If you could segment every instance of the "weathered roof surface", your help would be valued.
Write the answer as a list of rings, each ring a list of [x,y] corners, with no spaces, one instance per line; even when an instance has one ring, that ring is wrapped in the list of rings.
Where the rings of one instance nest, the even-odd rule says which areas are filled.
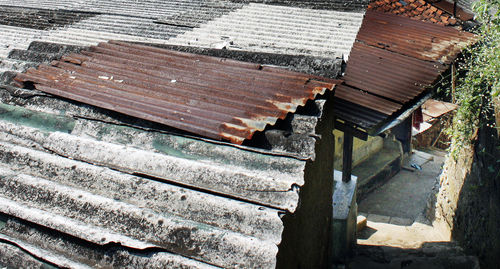
[[[367,0],[231,0],[232,2],[241,3],[262,3],[274,5],[279,5],[297,7],[315,9],[333,10],[346,11],[364,11],[369,1]]]
[[[94,45],[100,42],[110,40],[119,40],[138,41],[161,44],[172,44],[234,49],[261,52],[328,57],[347,57],[363,18],[366,1],[312,1],[308,2],[298,1],[277,1],[269,3],[252,3],[255,1],[244,1],[240,3],[228,1],[148,1],[137,5],[136,1],[90,1],[86,2],[64,1],[22,1],[0,0],[0,4],[9,7],[1,7],[7,12],[17,12],[10,6],[44,9],[54,9],[55,11],[37,11],[42,18],[49,18],[36,29],[42,28],[49,30],[29,41],[37,40],[77,45]],[[336,4],[354,6],[356,11],[346,8],[339,9]],[[12,25],[12,19],[2,22],[0,15],[0,25]],[[25,50],[30,42],[20,48]],[[21,20],[18,25],[27,24]],[[321,8],[323,4],[331,6]],[[52,19],[57,15],[58,20]]]
[[[473,34],[455,29],[451,27],[445,27],[435,24],[416,21],[400,16],[371,11],[367,12],[365,22],[361,28],[357,38],[361,42],[367,45],[378,47],[393,52],[422,60],[448,64],[462,51],[462,49],[473,43],[476,39]]]
[[[278,214],[280,208],[294,211],[298,195],[291,185],[302,185],[303,162],[291,159],[242,152],[236,149],[178,137],[137,131],[132,128],[126,128],[40,113],[13,106],[2,105],[0,155],[1,159],[0,212],[24,220],[85,240],[99,246],[117,243],[131,249],[160,248],[181,256],[224,267],[273,267],[278,245],[281,240],[282,224]],[[67,259],[77,262],[68,252]],[[152,180],[134,175],[148,175]],[[24,117],[21,125],[18,117]],[[179,149],[181,145],[190,149]]]
[[[255,141],[261,148],[235,145],[187,135],[162,125],[61,98],[33,89],[23,89],[10,84],[15,71],[22,72],[41,63],[47,64],[69,53],[78,53],[87,46],[110,40],[119,40],[168,45],[171,38],[201,27],[209,21],[231,15],[249,4],[223,1],[132,1],[20,1],[0,0],[1,11],[0,19],[0,42],[0,211],[0,267],[38,266],[42,263],[74,268],[104,267],[127,268],[216,268],[220,267],[271,268],[275,266],[285,224],[283,218],[299,212],[299,199],[304,193],[306,167],[315,157],[315,147],[320,138],[315,128],[321,118],[325,100],[309,101],[306,106],[263,133]],[[308,55],[307,46],[315,41],[306,41],[302,52],[294,42],[287,48],[265,53],[265,48],[251,51],[231,50],[227,53],[209,49],[170,47],[192,52],[201,51],[241,60],[253,59],[262,64],[284,65],[291,70],[303,70],[313,74],[327,70],[334,78],[339,71],[340,61],[334,57],[320,57]],[[361,24],[362,11],[338,16],[341,24]],[[309,16],[280,17],[304,26],[310,22]],[[309,9],[295,6],[298,14],[314,15]],[[282,4],[275,4],[275,10],[287,8]],[[347,34],[354,39],[358,28]],[[328,10],[317,9],[322,13],[337,14]],[[325,27],[327,19],[320,24]],[[337,25],[332,30],[343,28]]]
[[[251,3],[233,12],[222,16],[170,40],[173,44],[206,47],[224,47],[228,49],[234,49],[261,52],[306,55],[328,57],[348,57],[350,49],[363,19],[364,12],[344,12],[332,10],[316,10],[285,6]]]
[[[339,87],[335,109],[341,118],[356,124],[365,129],[370,133],[374,133],[388,121],[395,118],[403,111],[410,108],[431,89],[434,83],[442,72],[446,70],[449,63],[454,60],[463,48],[474,43],[476,39],[474,35],[451,28],[376,11],[368,11],[351,53],[344,76],[345,84]],[[348,110],[353,110],[353,114],[349,115]],[[358,106],[354,111],[353,103]],[[355,99],[351,96],[361,96]]]
[[[158,48],[121,42],[111,42],[100,44],[78,54],[72,54],[62,57],[61,61],[55,61],[48,65],[42,65],[36,69],[29,69],[26,74],[18,74],[16,80],[20,82],[33,82],[36,89],[56,95],[163,124],[206,137],[225,140],[240,144],[246,139],[250,139],[256,131],[263,131],[268,124],[274,125],[278,119],[284,119],[288,113],[295,112],[298,106],[303,106],[317,95],[333,89],[335,85],[320,78],[279,68],[267,67],[256,64],[174,51]]]
[[[0,174],[3,179],[0,183],[0,233],[3,242],[8,242],[9,248],[22,249],[31,254],[21,260],[26,262],[33,256],[50,263],[77,268],[97,265],[119,267],[133,264],[138,267],[159,268],[171,267],[198,268],[209,268],[213,265],[223,267],[274,267],[283,228],[281,217],[285,212],[294,212],[298,206],[300,188],[304,183],[305,161],[267,151],[247,148],[243,150],[235,147],[167,133],[149,125],[139,124],[135,120],[77,103],[68,102],[37,91],[21,89],[3,84],[0,88]],[[34,43],[27,54],[16,53],[11,55],[18,58],[32,56],[31,60],[47,59],[46,51],[77,51],[76,47]],[[314,122],[319,116],[298,115],[291,118],[294,136],[304,133],[304,138],[314,136]],[[318,110],[325,102],[317,101]],[[2,77],[5,82],[9,77],[6,72]],[[8,251],[8,258],[18,252]],[[45,57],[34,57],[37,53]]]
[[[344,78],[346,84],[354,88],[365,89],[370,93],[401,104],[407,103],[423,92],[423,88],[430,86],[436,79],[441,72],[445,70],[445,66],[434,62],[423,61],[415,58],[390,52],[390,51],[366,45],[358,41],[353,48],[353,54],[347,66]]]

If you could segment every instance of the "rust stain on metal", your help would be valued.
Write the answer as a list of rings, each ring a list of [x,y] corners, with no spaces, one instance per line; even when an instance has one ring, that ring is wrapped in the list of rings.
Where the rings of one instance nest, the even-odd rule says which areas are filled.
[[[451,27],[447,27],[427,22],[423,22],[409,19],[406,17],[375,11],[367,11],[366,15],[357,37],[357,40],[368,45],[377,47],[419,59],[429,61],[434,61],[449,64],[460,52],[465,47],[469,46],[477,41],[477,36],[473,34],[455,29]]]
[[[356,42],[353,47],[346,70],[344,78],[346,84],[400,104],[404,104],[410,101],[419,95],[437,79],[440,73],[446,69],[446,65],[425,61],[395,53]]]
[[[382,121],[387,120],[407,108],[432,87],[440,75],[464,48],[476,42],[477,38],[474,34],[459,31],[453,28],[414,20],[405,17],[374,11],[367,11],[366,15],[350,54],[344,78],[344,84],[336,87],[336,109],[341,117],[368,129],[381,125]]]
[[[402,108],[402,105],[382,98],[376,96],[372,94],[355,89],[346,85],[337,85],[335,92],[335,97],[342,99],[349,102],[358,104],[362,106],[367,107],[374,110],[386,115],[390,115]]]
[[[163,124],[185,131],[215,139],[227,140],[240,145],[246,139],[250,139],[255,132],[264,130],[267,125],[275,124],[278,119],[282,119],[290,112],[295,112],[298,106],[303,106],[308,100],[333,89],[337,81],[272,67],[227,59],[193,54],[116,41],[106,43],[102,43],[78,54],[73,53],[62,57],[60,61],[54,61],[49,65],[42,65],[35,69],[29,69],[26,73],[17,75],[15,80],[19,82],[32,82],[37,89],[59,96]]]

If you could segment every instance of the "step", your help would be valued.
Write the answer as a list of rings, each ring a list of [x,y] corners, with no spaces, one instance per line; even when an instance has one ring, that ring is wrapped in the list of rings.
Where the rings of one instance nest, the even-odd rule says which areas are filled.
[[[358,177],[358,187],[357,200],[358,202],[364,199],[366,195],[383,184],[398,172],[401,170],[402,156],[399,150],[385,146],[383,149],[369,157],[369,158],[355,167],[352,173]]]
[[[477,257],[464,254],[463,250],[455,242],[431,242],[424,244],[420,249],[408,249],[384,246],[379,246],[357,245],[356,254],[347,265],[347,268],[353,269],[364,268],[412,268],[417,269],[421,268],[432,269],[448,268],[455,269],[479,269],[479,261]]]

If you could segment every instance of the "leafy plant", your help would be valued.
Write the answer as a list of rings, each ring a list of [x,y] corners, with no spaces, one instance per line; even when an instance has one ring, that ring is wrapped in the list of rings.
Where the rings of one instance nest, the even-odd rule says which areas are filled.
[[[454,98],[459,106],[453,125],[447,132],[453,140],[450,149],[455,157],[458,151],[466,145],[470,145],[475,136],[475,132],[478,127],[485,125],[492,128],[497,128],[491,119],[492,111],[494,109],[492,100],[500,96],[500,83],[499,79],[500,69],[500,20],[499,16],[500,8],[500,1],[496,0],[478,0],[473,6],[477,19],[482,24],[475,30],[480,39],[477,44],[466,51],[466,56],[465,63],[459,64],[459,72],[465,73],[464,77],[459,78],[457,87],[454,93]]]

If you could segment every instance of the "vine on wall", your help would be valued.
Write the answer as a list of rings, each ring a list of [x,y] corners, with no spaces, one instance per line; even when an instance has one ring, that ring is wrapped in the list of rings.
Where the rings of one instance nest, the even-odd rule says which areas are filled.
[[[494,98],[499,98],[500,92],[500,20],[499,16],[500,8],[500,0],[480,0],[474,3],[473,7],[477,17],[476,19],[481,23],[475,31],[479,38],[479,42],[474,46],[467,49],[465,62],[460,64],[458,70],[466,74],[459,78],[457,88],[453,91],[454,98],[459,106],[456,116],[452,125],[447,131],[451,138],[451,145],[450,149],[453,156],[456,158],[458,153],[463,147],[471,145],[472,141],[475,137],[475,133],[478,128],[484,126],[498,129],[491,117],[494,107],[493,102]]]

